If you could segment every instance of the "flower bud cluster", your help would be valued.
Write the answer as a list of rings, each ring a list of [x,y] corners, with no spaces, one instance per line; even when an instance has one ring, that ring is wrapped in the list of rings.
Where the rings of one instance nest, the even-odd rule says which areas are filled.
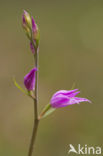
[[[35,22],[34,18],[32,17],[31,16],[28,12],[24,10],[22,17],[22,25],[24,29],[26,34],[30,41],[30,48],[33,54],[38,51],[39,42],[40,38],[40,32],[38,27],[36,23]]]

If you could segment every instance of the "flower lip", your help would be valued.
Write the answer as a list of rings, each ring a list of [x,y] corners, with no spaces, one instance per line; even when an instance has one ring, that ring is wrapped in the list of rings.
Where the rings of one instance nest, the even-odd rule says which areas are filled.
[[[77,97],[75,96],[81,92],[77,90],[79,89],[75,89],[73,90],[68,90],[70,91],[66,90],[61,90],[55,93],[52,97],[50,103],[53,108],[65,107],[69,105],[81,103],[79,102],[87,102],[91,103],[91,101],[85,98]]]

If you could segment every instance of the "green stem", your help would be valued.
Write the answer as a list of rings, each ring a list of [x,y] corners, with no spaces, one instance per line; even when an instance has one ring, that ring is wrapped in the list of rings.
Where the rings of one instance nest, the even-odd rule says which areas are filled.
[[[37,132],[39,121],[40,120],[35,120],[33,130],[30,144],[28,156],[32,156],[34,147],[35,140],[36,138]]]
[[[35,142],[36,137],[38,128],[39,121],[38,116],[38,54],[37,50],[36,50],[34,58],[35,60],[35,66],[37,69],[35,78],[36,80],[35,84],[35,88],[34,97],[35,95],[34,104],[34,123],[32,135],[29,149],[28,156],[32,156]]]

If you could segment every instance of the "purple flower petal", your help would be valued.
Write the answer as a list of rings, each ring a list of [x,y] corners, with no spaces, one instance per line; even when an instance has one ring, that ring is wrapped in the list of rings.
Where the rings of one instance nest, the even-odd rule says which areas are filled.
[[[64,95],[69,96],[76,92],[78,89],[73,89],[75,90],[68,90],[70,91],[66,90],[61,90],[56,92],[53,96],[53,97],[61,94]]]
[[[78,92],[71,93],[68,97],[73,97],[80,93],[80,91],[76,91]]]
[[[68,98],[67,96],[63,95],[59,94],[61,95],[58,95],[52,98],[50,103],[52,104],[52,107],[57,108],[55,107],[59,107],[63,104],[67,104],[69,99]]]
[[[78,97],[74,97],[74,101],[78,104],[81,102],[87,102],[91,103],[91,101],[85,98]],[[73,104],[73,103],[72,102],[72,104]]]
[[[56,108],[65,107],[69,105],[75,104],[79,104],[81,102],[89,102],[90,104],[91,101],[85,98],[75,97],[78,93],[79,93],[81,92],[77,91],[79,89],[74,89],[76,90],[68,90],[70,91],[65,90],[61,90],[55,93],[52,97],[50,103],[53,108]]]
[[[27,90],[31,91],[29,90],[34,90],[35,86],[35,73],[37,70],[37,68],[33,68],[24,78],[24,84],[27,89]]]

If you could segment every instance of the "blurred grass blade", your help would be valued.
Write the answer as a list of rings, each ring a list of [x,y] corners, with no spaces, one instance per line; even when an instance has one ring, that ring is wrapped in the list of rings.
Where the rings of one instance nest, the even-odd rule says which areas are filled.
[[[71,89],[72,90],[75,88],[76,84],[76,82],[74,82]]]

